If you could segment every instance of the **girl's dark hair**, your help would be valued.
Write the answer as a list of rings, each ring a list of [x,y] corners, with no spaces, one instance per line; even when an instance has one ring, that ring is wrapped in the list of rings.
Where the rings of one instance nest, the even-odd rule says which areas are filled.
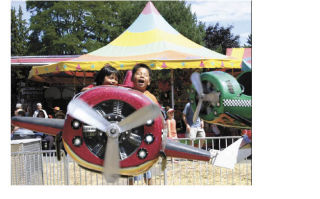
[[[151,75],[151,69],[145,64],[136,64],[132,70],[132,75],[131,79],[133,82],[133,79],[134,75],[139,68],[144,68],[148,70],[149,74],[149,77],[151,81],[151,77],[152,73]]]
[[[109,65],[104,66],[96,75],[95,78],[95,82],[97,86],[100,85],[102,85],[104,81],[105,76],[110,76],[111,74],[115,74],[119,79],[119,74],[118,70],[113,67]]]

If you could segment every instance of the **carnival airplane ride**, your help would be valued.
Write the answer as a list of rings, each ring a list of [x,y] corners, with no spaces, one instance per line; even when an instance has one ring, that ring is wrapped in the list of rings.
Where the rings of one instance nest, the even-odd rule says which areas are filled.
[[[120,176],[134,176],[144,173],[156,163],[159,157],[165,158],[169,156],[173,157],[204,161],[208,161],[216,166],[233,168],[235,163],[251,155],[251,138],[242,137],[228,147],[221,151],[213,150],[209,151],[187,145],[167,139],[167,130],[159,106],[155,104],[140,92],[129,88],[118,86],[97,86],[75,96],[68,105],[66,119],[53,119],[26,117],[12,117],[12,124],[18,126],[56,136],[57,156],[60,160],[60,142],[62,142],[67,153],[81,166],[87,169],[103,173],[108,183],[114,183]],[[211,72],[202,74],[196,73],[192,74],[191,80],[195,89],[190,95],[195,113],[195,117],[199,116],[208,122],[223,125],[244,128],[251,128],[251,97],[243,95],[238,82],[231,75],[221,72]],[[250,106],[235,103],[230,106],[232,100],[250,100]]]
[[[251,72],[243,72],[236,78],[229,74],[221,71],[213,71],[200,74],[196,72],[191,75],[191,80],[196,93],[193,89],[190,95],[191,105],[194,111],[194,115],[193,120],[195,121],[198,116],[207,122],[224,126],[245,129],[251,129],[252,112],[251,91]]]

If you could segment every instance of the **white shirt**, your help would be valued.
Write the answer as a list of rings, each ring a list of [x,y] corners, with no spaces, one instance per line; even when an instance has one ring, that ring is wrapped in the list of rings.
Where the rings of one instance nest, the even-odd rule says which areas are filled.
[[[33,113],[33,117],[37,117],[37,116],[39,112],[39,110],[35,110],[34,115]],[[44,111],[45,118],[48,118],[48,116],[45,110],[42,109],[43,113]]]

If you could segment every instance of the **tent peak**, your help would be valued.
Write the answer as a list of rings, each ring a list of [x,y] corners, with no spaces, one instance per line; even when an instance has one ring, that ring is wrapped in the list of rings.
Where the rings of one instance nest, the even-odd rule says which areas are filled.
[[[161,15],[160,14],[158,10],[157,10],[151,1],[148,1],[148,2],[142,12],[142,14],[146,14],[145,15],[153,13]]]

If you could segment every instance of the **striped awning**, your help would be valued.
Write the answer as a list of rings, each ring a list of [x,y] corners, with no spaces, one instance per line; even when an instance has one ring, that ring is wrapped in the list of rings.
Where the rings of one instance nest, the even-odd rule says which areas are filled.
[[[196,43],[185,37],[174,29],[160,14],[150,0],[146,5],[142,12],[130,27],[108,45],[94,51],[71,60],[58,62],[54,64],[42,66],[37,66],[33,67],[29,74],[29,78],[40,75],[54,72],[65,71],[96,71],[101,69],[104,65],[109,64],[120,70],[128,70],[138,63],[143,63],[148,65],[153,70],[169,69],[200,68],[225,68],[229,69],[236,68],[241,69],[241,59],[228,57],[228,56],[215,52]]]
[[[251,69],[251,58],[252,56],[251,51],[252,53],[251,48],[227,48],[227,56],[230,56],[236,58],[242,59],[242,63],[241,66],[242,71],[250,71]]]

